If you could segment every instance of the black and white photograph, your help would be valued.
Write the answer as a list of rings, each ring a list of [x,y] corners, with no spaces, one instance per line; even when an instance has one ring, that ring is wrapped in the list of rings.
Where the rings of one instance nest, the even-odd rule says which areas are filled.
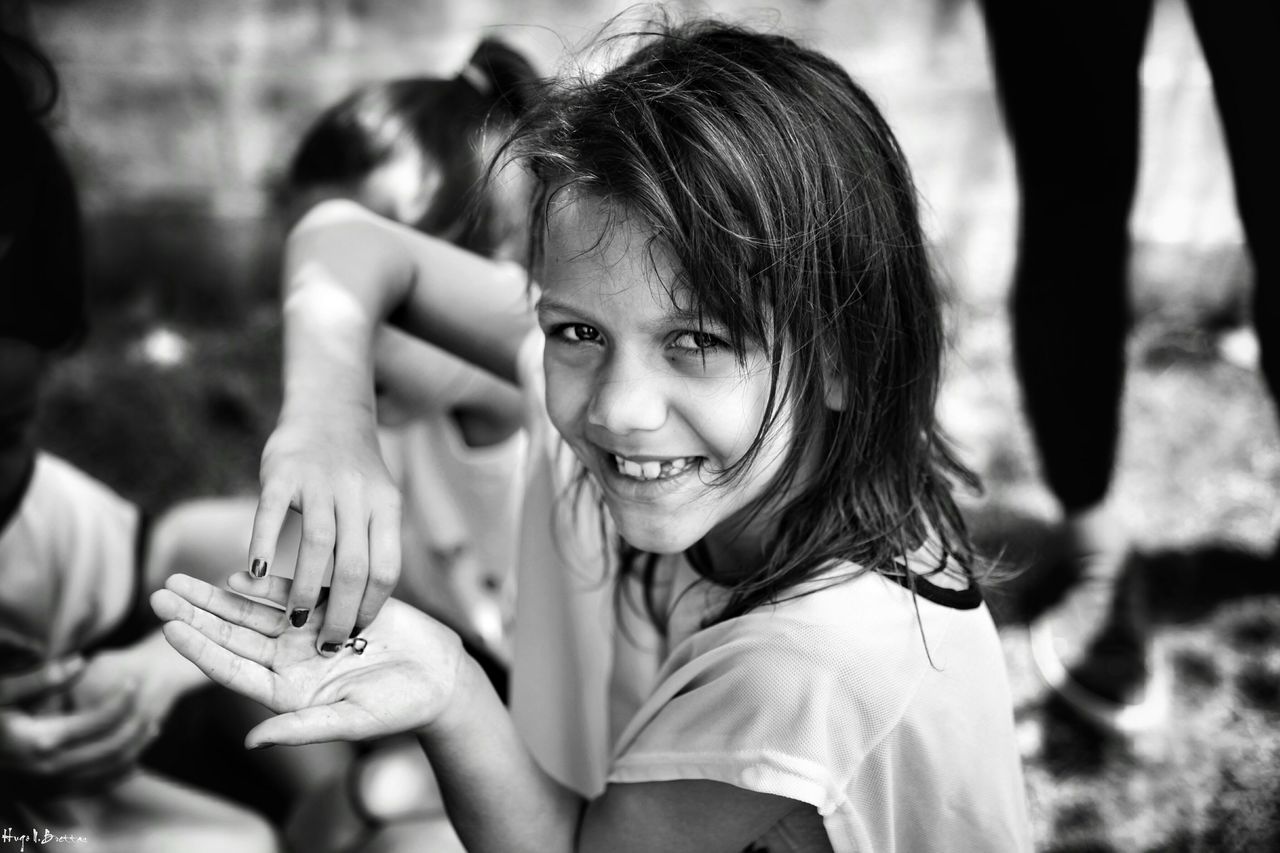
[[[1280,848],[1280,281],[1280,158],[1273,141],[1280,3],[1210,0],[0,0],[0,853],[1272,853]]]

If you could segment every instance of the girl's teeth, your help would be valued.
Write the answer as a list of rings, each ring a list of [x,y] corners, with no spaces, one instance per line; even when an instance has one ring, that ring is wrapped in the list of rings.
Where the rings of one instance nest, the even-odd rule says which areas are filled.
[[[651,480],[668,478],[681,474],[692,464],[693,460],[687,457],[660,462],[656,461],[637,462],[615,455],[615,463],[619,472],[629,477],[646,481]]]

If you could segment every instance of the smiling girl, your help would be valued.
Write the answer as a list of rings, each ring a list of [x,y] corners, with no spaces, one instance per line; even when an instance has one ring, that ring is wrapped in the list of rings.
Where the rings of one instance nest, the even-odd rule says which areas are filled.
[[[250,747],[414,731],[437,772],[453,824],[471,851],[1030,850],[1030,836],[1000,643],[971,571],[972,555],[948,484],[972,479],[943,445],[932,414],[943,348],[939,302],[917,217],[914,188],[898,145],[870,99],[833,62],[786,39],[705,22],[655,34],[621,65],[596,79],[564,84],[517,133],[509,149],[536,180],[531,256],[538,330],[531,333],[521,286],[488,262],[337,201],[316,209],[290,237],[286,310],[286,405],[265,457],[258,529],[273,531],[291,503],[338,562],[327,606],[355,614],[363,633],[335,653],[316,653],[316,627],[290,628],[279,609],[300,606],[287,581],[234,576],[230,586],[276,605],[258,603],[179,577],[153,599],[171,642],[209,674],[281,713],[248,733]],[[369,563],[391,560],[396,513],[374,445],[369,353],[376,326],[385,318],[522,386],[533,455],[525,479],[511,711],[506,710],[450,631],[392,599],[372,618]],[[270,560],[273,540],[255,534],[250,557]]]

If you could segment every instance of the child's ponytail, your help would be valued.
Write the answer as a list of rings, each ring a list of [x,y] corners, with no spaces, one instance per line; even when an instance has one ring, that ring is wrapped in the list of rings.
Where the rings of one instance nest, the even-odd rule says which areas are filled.
[[[521,117],[531,105],[539,78],[531,63],[521,54],[506,44],[495,39],[484,39],[478,45],[458,76],[472,85],[482,96],[492,97],[495,106],[505,110],[510,117]]]

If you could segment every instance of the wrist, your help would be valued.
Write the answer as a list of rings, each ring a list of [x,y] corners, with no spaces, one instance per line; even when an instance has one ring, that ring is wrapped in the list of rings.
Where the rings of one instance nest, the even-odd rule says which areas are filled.
[[[373,428],[376,422],[376,405],[371,381],[366,389],[343,391],[332,386],[311,388],[293,386],[283,395],[277,427],[292,423],[302,424],[310,429],[335,427],[342,431],[353,429]]]
[[[501,709],[502,705],[483,669],[471,656],[459,649],[459,659],[450,698],[441,712],[430,722],[416,729],[414,733],[427,751],[431,752],[433,747],[445,743],[457,743],[467,737],[469,731],[484,727],[484,719],[495,702]]]

